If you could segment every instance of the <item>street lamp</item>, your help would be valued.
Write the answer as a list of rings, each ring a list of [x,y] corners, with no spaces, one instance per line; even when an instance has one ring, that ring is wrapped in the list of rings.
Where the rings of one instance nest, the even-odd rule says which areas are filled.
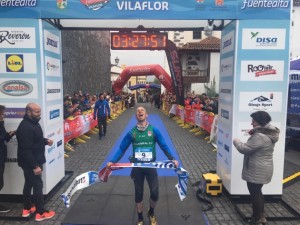
[[[116,66],[117,66],[120,60],[118,57],[118,55],[115,59],[115,64],[111,64],[111,67]]]

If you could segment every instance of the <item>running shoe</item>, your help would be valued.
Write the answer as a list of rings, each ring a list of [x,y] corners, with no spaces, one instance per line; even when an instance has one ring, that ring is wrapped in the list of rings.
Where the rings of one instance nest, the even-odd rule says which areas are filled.
[[[46,219],[49,219],[55,216],[55,212],[53,211],[46,211],[42,214],[37,213],[35,217],[35,220],[38,221],[42,221]]]
[[[137,225],[144,225],[144,221],[142,220],[140,221],[138,221]]]
[[[27,210],[29,209],[23,209],[22,213],[22,217],[29,217],[31,213],[32,214],[35,213],[36,209],[35,206],[32,206],[31,209]]]
[[[148,213],[149,221],[150,225],[158,225],[156,218],[154,215],[149,215]]]

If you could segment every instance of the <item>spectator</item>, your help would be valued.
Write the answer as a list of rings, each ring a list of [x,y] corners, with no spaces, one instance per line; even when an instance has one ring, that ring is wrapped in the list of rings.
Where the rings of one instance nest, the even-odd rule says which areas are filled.
[[[110,107],[108,103],[104,98],[104,97],[103,93],[100,93],[99,96],[99,100],[95,103],[94,114],[94,120],[96,119],[96,115],[98,120],[99,135],[99,139],[100,141],[102,137],[106,136],[107,126],[107,115],[110,119]]]
[[[242,179],[246,181],[249,192],[251,197],[253,213],[252,218],[250,224],[260,225],[268,223],[264,215],[264,197],[262,193],[262,188],[264,184],[268,184],[271,180],[273,175],[273,153],[275,144],[279,138],[279,129],[275,127],[270,124],[271,118],[267,112],[263,111],[258,111],[251,114],[252,119],[252,123],[253,129],[249,132],[250,136],[246,143],[241,142],[238,138],[233,138],[233,143],[236,148],[240,153],[244,155],[244,158],[242,174]]]
[[[74,115],[75,112],[79,110],[78,109],[79,104],[74,104],[73,106],[72,101],[70,96],[65,96],[64,99],[64,104],[63,102],[64,108],[63,107],[64,113],[64,119],[65,119],[73,115]]]
[[[0,106],[0,190],[3,188],[4,184],[4,176],[5,166],[5,162],[7,158],[7,145],[6,145],[15,134],[15,131],[13,131],[7,132],[4,125],[4,118],[5,106],[1,105]],[[0,212],[3,213],[9,212],[11,209],[3,205],[0,205]]]
[[[122,157],[128,148],[131,143],[133,147],[133,162],[137,163],[140,162],[154,162],[156,159],[156,153],[155,146],[157,142],[169,160],[173,160],[176,167],[178,167],[178,161],[173,157],[169,148],[165,142],[159,130],[150,125],[147,121],[148,115],[144,107],[138,107],[136,111],[137,125],[128,132],[122,141],[118,150],[112,159],[107,165],[108,169],[112,163],[118,162]],[[148,216],[150,221],[150,225],[157,225],[157,221],[154,213],[154,209],[159,198],[158,177],[157,170],[153,168],[133,168],[131,172],[131,177],[134,181],[135,193],[135,200],[138,216],[138,225],[144,225],[143,212],[143,203],[144,181],[146,178],[150,191],[150,200],[149,198],[150,207],[148,211]]]
[[[53,211],[47,211],[44,205],[43,186],[42,173],[43,169],[43,165],[46,161],[45,154],[45,144],[50,146],[54,143],[52,140],[44,138],[42,129],[38,121],[41,119],[41,110],[40,106],[34,103],[28,103],[25,110],[25,115],[18,128],[16,133],[18,144],[17,156],[18,158],[18,165],[22,168],[24,175],[25,181],[23,191],[23,198],[24,208],[22,212],[22,217],[28,217],[32,214],[36,212],[35,219],[37,221],[41,221],[52,218],[56,213]],[[32,205],[31,196],[32,188],[33,190],[33,197],[34,205]]]

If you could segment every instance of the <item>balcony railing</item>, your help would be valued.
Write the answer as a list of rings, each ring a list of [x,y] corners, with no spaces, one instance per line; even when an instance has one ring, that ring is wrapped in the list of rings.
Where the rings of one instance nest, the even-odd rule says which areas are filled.
[[[182,72],[183,78],[183,82],[184,84],[197,83],[205,83],[209,82],[209,75],[208,70],[183,70]]]

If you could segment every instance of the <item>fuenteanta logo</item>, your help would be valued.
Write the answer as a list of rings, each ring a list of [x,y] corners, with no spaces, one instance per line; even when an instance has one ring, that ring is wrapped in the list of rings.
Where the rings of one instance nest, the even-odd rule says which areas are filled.
[[[23,55],[21,54],[6,54],[6,72],[24,72],[24,68]]]
[[[37,5],[37,0],[15,0],[3,1],[4,0],[0,1],[0,7],[36,7]]]
[[[84,5],[90,10],[98,10],[106,6],[109,2],[109,0],[80,0],[80,2]]]
[[[285,1],[283,0],[244,0],[242,3],[241,9],[254,8],[288,8],[289,6],[290,1],[286,0]]]
[[[20,80],[8,80],[10,81],[6,81],[0,84],[0,91],[5,94],[7,95],[14,96],[23,96],[28,94],[32,92],[33,91],[33,87],[30,83]]]

